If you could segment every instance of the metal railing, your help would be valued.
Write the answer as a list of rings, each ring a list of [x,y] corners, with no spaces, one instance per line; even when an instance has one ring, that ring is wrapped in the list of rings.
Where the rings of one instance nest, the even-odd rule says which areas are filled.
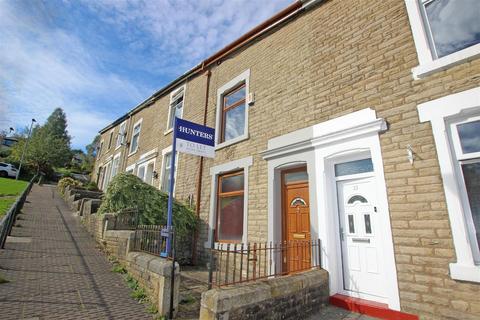
[[[124,209],[119,212],[114,216],[112,229],[115,230],[135,230],[137,227],[139,223],[139,213],[138,209],[134,208],[127,208],[129,209]]]
[[[308,270],[315,268],[321,268],[321,240],[313,240],[293,241],[277,243],[263,243],[231,244],[219,243],[213,244],[210,250],[209,277],[209,288],[229,285],[285,275]]]
[[[12,228],[16,218],[18,214],[22,209],[25,202],[26,198],[30,191],[37,176],[37,175],[32,178],[27,186],[20,196],[16,200],[2,219],[0,219],[0,249],[3,249],[7,238],[10,234]]]
[[[167,252],[167,240],[169,232],[166,226],[156,225],[138,225],[135,230],[133,244],[133,251],[139,251],[162,257],[172,257],[172,252]],[[172,247],[175,243],[175,234],[172,227],[172,242],[173,240]]]

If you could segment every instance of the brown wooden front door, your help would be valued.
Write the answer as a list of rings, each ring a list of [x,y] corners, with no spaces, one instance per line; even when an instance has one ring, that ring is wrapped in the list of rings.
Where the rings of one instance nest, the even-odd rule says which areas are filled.
[[[284,250],[283,265],[284,272],[289,273],[307,269],[311,266],[311,257],[310,248],[305,242],[311,240],[310,227],[309,193],[307,172],[306,167],[283,171],[282,176],[283,210],[283,239],[286,244],[286,250]]]

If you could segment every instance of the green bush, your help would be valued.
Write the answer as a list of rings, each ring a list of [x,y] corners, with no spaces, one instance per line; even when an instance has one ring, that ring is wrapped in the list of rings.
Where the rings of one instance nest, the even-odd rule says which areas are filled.
[[[83,185],[84,188],[89,191],[99,191],[98,187],[96,183],[92,181],[89,182]]]
[[[157,225],[165,225],[167,221],[167,211],[168,195],[152,186],[143,182],[137,177],[131,174],[122,173],[115,176],[109,184],[98,212],[100,214],[120,212],[123,209],[132,208],[138,208],[140,215],[140,224]],[[181,237],[192,233],[195,228],[196,222],[196,217],[193,211],[186,206],[180,203],[175,200],[173,206],[173,222],[177,235]]]
[[[64,195],[65,190],[67,186],[73,186],[80,187],[81,185],[82,184],[78,181],[74,179],[69,177],[66,177],[59,180],[57,187],[58,189],[61,194]]]

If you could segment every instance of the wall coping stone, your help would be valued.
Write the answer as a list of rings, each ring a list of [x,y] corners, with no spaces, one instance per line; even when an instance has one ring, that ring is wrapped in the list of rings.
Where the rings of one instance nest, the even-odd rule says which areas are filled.
[[[328,272],[323,270],[312,270],[296,274],[269,279],[259,280],[252,283],[247,283],[212,289],[202,293],[201,307],[211,311],[216,314],[220,314],[226,312],[273,298],[294,294],[299,291],[306,288],[323,283],[328,287]]]

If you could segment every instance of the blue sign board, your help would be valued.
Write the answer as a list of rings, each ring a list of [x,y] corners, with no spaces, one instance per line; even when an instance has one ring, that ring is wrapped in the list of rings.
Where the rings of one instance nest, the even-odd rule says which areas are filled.
[[[215,154],[214,144],[215,134],[215,130],[212,128],[204,126],[181,119],[177,118],[175,127],[176,147],[177,151],[194,155],[213,158]]]

